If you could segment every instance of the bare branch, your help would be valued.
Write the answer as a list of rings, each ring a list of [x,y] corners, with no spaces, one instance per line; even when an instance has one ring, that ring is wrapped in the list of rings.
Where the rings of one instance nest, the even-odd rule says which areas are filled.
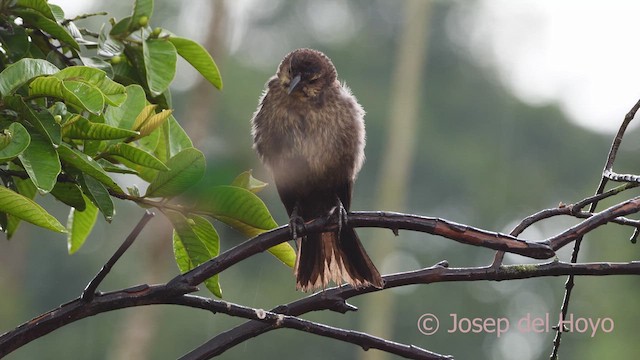
[[[413,345],[407,345],[387,340],[357,331],[342,329],[298,318],[294,316],[256,309],[226,302],[195,296],[186,295],[175,299],[174,304],[209,310],[213,312],[221,312],[233,316],[256,320],[273,328],[290,328],[351,343],[362,347],[365,351],[372,348],[411,359],[437,360],[452,359],[452,357],[434,353]],[[209,354],[195,351],[181,358],[183,360],[209,358]]]
[[[640,108],[640,100],[638,100],[626,115],[618,130],[610,148],[604,167],[601,179],[595,194],[597,195],[603,193],[609,178],[608,177],[609,173],[612,172],[613,165],[624,135],[629,124],[634,118],[637,112]],[[570,275],[565,283],[565,292],[560,311],[563,318],[567,315],[571,295],[574,284],[574,276]],[[563,329],[558,325],[553,342],[553,347],[550,359],[555,360],[558,358],[558,353]],[[575,240],[571,258],[571,263],[576,263],[580,249],[582,238],[580,237]],[[594,212],[598,203],[597,201],[590,204],[589,212]],[[638,230],[636,229],[632,238],[633,239]]]
[[[117,250],[85,288],[81,296],[81,299],[88,302],[92,300],[99,285],[104,279],[111,269],[120,258],[133,243],[137,237],[147,224],[155,215],[151,211],[146,210],[143,216],[136,226]]]
[[[576,264],[554,261],[539,264],[527,265],[509,265],[496,268],[486,267],[464,268],[448,268],[440,264],[424,269],[383,276],[385,284],[383,290],[372,287],[361,289],[355,289],[347,285],[332,288],[275,308],[271,312],[295,316],[299,316],[312,311],[342,309],[345,307],[337,304],[346,304],[347,299],[371,292],[380,291],[396,287],[415,284],[425,284],[456,281],[497,281],[550,276],[577,275],[590,275],[594,276],[613,275],[640,275],[640,262],[622,263],[594,263]],[[192,360],[201,360],[216,356],[237,345],[249,339],[278,328],[272,324],[260,321],[249,321],[225,332],[219,334],[182,358]]]

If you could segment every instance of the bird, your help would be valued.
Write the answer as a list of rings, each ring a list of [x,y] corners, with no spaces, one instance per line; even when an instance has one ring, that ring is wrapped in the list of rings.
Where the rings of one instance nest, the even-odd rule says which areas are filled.
[[[337,286],[345,282],[356,288],[372,287],[383,288],[383,281],[379,272],[369,257],[353,227],[348,224],[348,212],[350,208],[354,183],[364,161],[365,133],[364,110],[346,85],[338,80],[337,71],[331,60],[323,53],[314,49],[302,48],[288,53],[279,64],[276,74],[268,80],[251,121],[251,131],[254,148],[262,161],[272,174],[280,198],[288,214],[291,234],[297,245],[297,256],[294,269],[297,289],[305,292],[327,287],[332,280]],[[307,222],[322,217],[332,216],[337,214],[338,230],[297,236],[297,230]]]

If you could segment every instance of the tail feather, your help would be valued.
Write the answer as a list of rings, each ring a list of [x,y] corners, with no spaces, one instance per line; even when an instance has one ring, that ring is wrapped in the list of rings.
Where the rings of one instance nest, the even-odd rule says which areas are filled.
[[[380,288],[384,285],[381,276],[364,249],[354,229],[348,226],[344,226],[340,234],[331,232],[316,234],[309,234],[306,238],[298,240],[298,255],[295,268],[296,282],[297,289],[308,291],[320,288],[326,288],[331,280],[338,285],[345,281],[358,289],[370,285]]]

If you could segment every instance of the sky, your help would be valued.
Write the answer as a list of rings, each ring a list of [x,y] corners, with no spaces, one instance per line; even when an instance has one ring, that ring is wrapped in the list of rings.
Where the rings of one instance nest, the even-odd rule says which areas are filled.
[[[469,2],[451,19],[453,38],[468,48],[472,54],[486,64],[495,65],[502,80],[518,97],[531,104],[542,104],[557,101],[572,120],[580,125],[595,131],[609,133],[616,131],[624,116],[640,97],[640,76],[637,17],[640,12],[640,2],[631,0],[558,0],[554,1],[530,0],[482,0],[478,2]]]
[[[481,63],[495,69],[504,83],[520,98],[531,105],[557,102],[573,122],[594,131],[609,133],[615,132],[625,114],[640,97],[640,76],[637,17],[640,12],[640,1],[628,0],[481,0],[460,2],[460,10],[449,18],[451,37]],[[66,10],[68,17],[89,11],[91,1],[64,0],[51,0]],[[247,11],[243,6],[233,6],[234,10]]]

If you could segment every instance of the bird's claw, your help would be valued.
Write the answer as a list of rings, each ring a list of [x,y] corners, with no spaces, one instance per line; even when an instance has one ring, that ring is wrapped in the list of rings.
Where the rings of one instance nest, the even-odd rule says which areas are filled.
[[[346,225],[348,222],[348,215],[347,211],[340,200],[338,200],[338,205],[332,209],[329,215],[330,217],[333,216],[336,211],[338,212],[337,216],[337,220],[338,232],[339,234],[342,230],[342,227]]]
[[[289,227],[291,236],[293,240],[297,240],[299,232],[305,232],[305,223],[302,217],[298,215],[298,210],[296,206],[291,214],[289,221]]]

